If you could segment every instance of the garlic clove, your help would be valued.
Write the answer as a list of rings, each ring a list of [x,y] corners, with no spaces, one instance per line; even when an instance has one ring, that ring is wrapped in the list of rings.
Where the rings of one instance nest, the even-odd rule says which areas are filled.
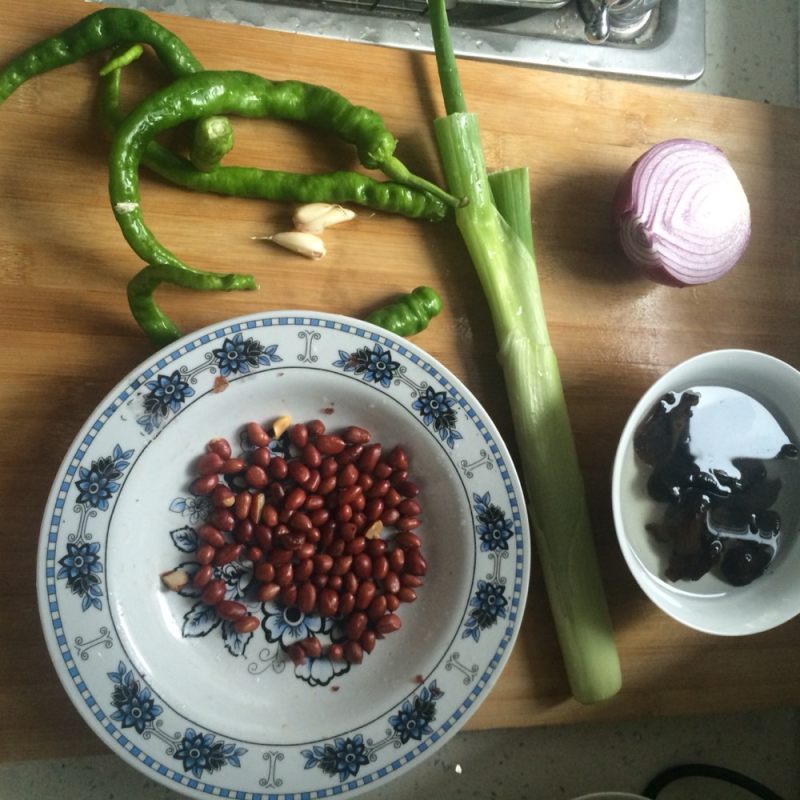
[[[356,216],[353,211],[337,204],[317,203],[310,203],[298,207],[295,211],[293,217],[293,224],[298,231],[313,233],[319,233],[326,228],[351,220]]]
[[[263,237],[252,237],[253,239],[270,241],[291,251],[312,259],[321,259],[326,253],[326,249],[323,241],[317,236],[311,233],[295,231],[286,231]]]

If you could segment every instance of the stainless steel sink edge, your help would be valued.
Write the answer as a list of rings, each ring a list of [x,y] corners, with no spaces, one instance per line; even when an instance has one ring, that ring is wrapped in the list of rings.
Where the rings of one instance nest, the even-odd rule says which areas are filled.
[[[666,41],[658,40],[642,47],[619,45],[600,45],[542,37],[524,37],[505,30],[482,30],[453,26],[452,34],[456,54],[462,57],[583,72],[684,82],[696,81],[703,73],[705,66],[705,0],[664,0],[660,13],[670,16],[659,23],[670,28],[670,34]],[[426,21],[402,20],[297,7],[269,0],[113,0],[114,5],[231,22],[287,32],[432,53],[433,45]],[[88,0],[97,3],[105,0]]]

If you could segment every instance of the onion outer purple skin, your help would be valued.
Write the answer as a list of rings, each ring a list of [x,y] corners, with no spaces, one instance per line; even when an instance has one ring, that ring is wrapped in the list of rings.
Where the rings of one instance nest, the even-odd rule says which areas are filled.
[[[621,246],[627,257],[654,281],[674,286],[698,285],[716,280],[731,270],[744,253],[750,238],[750,209],[744,190],[732,167],[720,149],[706,142],[687,139],[670,139],[653,146],[632,164],[620,181],[613,202],[613,214]]]

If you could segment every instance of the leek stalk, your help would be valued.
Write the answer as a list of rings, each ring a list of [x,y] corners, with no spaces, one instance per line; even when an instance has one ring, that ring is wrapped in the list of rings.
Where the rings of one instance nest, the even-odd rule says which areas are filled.
[[[584,488],[567,411],[557,361],[548,334],[533,251],[526,170],[513,170],[493,176],[494,193],[486,170],[476,116],[467,113],[451,45],[444,0],[429,0],[431,25],[447,115],[433,124],[449,192],[464,200],[455,212],[456,222],[475,267],[492,316],[528,497],[531,526],[545,581],[569,683],[574,697],[584,704],[612,697],[621,687],[621,671],[590,526]]]

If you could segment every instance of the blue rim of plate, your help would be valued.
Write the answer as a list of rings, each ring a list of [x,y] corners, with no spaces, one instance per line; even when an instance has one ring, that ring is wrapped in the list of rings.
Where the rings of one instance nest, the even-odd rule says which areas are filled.
[[[59,469],[49,497],[41,527],[37,568],[39,610],[48,648],[59,678],[73,703],[97,735],[118,755],[148,776],[173,789],[195,797],[215,796],[243,800],[307,800],[359,793],[418,763],[457,731],[482,702],[501,673],[518,634],[526,600],[530,570],[529,531],[522,490],[508,451],[484,408],[448,370],[414,344],[360,320],[318,312],[278,311],[244,316],[206,327],[162,349],[127,375],[95,409],[71,445]],[[253,337],[277,325],[297,328],[300,345],[296,359],[312,367],[319,339],[326,330],[352,337],[355,350],[341,351],[332,366],[386,387],[386,376],[351,358],[358,354],[385,354],[410,387],[420,421],[439,437],[455,466],[471,479],[481,466],[496,467],[504,496],[472,493],[477,552],[487,557],[496,582],[473,575],[474,584],[459,627],[460,636],[439,659],[433,672],[398,704],[371,721],[383,725],[398,756],[376,754],[388,741],[373,746],[362,734],[331,736],[302,751],[311,788],[281,792],[276,767],[285,755],[271,744],[257,757],[251,742],[246,749],[230,737],[194,728],[186,717],[184,737],[169,739],[155,723],[164,705],[131,663],[124,660],[102,680],[90,669],[92,652],[125,647],[117,639],[108,604],[103,602],[102,537],[82,536],[66,530],[70,504],[96,515],[114,506],[117,485],[132,453],[121,448],[105,455],[117,472],[104,493],[90,492],[85,479],[98,458],[91,447],[108,422],[148,390],[162,372],[188,356],[203,354],[205,366],[196,370],[224,376],[226,366],[211,354],[231,345],[254,343],[255,348],[237,347],[250,358],[238,366],[254,372],[279,368],[282,357]],[[477,521],[489,505],[505,527],[504,541],[493,540]],[[250,785],[231,786],[248,752],[260,762],[251,774],[268,774]],[[442,426],[418,393],[423,388],[455,411]],[[459,677],[465,694],[445,703],[439,681],[446,681],[445,670]],[[463,437],[457,426],[463,426],[489,450],[478,453],[458,452]],[[452,650],[474,646],[485,649],[488,638],[495,642],[480,664],[466,665],[470,658]],[[411,737],[399,732],[397,720],[417,725]],[[114,685],[124,694],[129,704],[111,703]],[[407,370],[421,370],[427,380],[415,385]],[[501,577],[501,561],[508,558],[514,575]],[[95,614],[94,636],[82,622]],[[437,719],[437,704],[450,712]]]

